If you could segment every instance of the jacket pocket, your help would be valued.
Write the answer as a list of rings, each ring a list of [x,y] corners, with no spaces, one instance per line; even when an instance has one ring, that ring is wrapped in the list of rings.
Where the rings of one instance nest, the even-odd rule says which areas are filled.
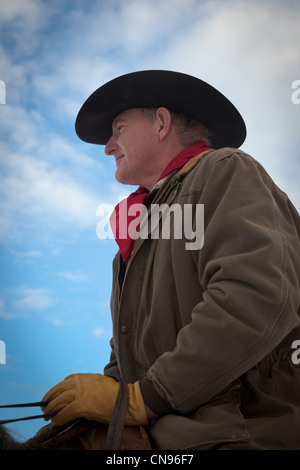
[[[184,416],[176,414],[169,414],[155,421],[150,428],[151,437],[156,448],[164,450],[176,450],[197,449],[210,450],[217,449],[226,444],[250,440],[250,436],[244,419],[237,404],[233,403],[222,403],[209,406],[200,407],[197,411],[188,416]]]

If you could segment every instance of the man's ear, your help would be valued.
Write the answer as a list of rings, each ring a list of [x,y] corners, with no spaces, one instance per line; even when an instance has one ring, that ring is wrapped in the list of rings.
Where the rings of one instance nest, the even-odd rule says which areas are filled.
[[[168,109],[163,107],[161,107],[157,109],[156,113],[157,125],[158,137],[160,141],[162,141],[169,135],[171,128],[171,115]]]

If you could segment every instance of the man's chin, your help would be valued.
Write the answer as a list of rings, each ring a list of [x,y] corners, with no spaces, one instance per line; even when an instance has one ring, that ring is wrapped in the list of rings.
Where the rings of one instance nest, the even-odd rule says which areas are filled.
[[[127,185],[137,185],[137,183],[132,182],[132,180],[125,172],[118,168],[117,169],[115,173],[115,177],[116,181],[117,181],[122,184]]]

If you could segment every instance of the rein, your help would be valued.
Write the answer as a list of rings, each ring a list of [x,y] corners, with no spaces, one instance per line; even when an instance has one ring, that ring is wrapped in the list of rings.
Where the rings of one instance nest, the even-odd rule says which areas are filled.
[[[24,421],[28,420],[44,418],[50,418],[54,416],[54,414],[50,414],[46,415],[42,414],[40,415],[36,415],[13,419],[4,420],[0,420],[0,425],[2,425],[20,421]],[[1,405],[0,408],[14,408],[33,407],[37,407],[35,406],[41,407],[47,405],[48,402],[42,402],[44,401],[40,402],[24,403],[19,404]]]

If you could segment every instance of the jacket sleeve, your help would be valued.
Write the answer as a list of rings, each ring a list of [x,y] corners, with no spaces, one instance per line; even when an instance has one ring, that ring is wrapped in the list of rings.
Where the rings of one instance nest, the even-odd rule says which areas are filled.
[[[176,410],[187,413],[207,402],[260,361],[276,347],[289,332],[299,324],[299,281],[300,277],[299,256],[299,216],[285,194],[280,191],[260,165],[248,156],[236,153],[213,164],[199,195],[199,203],[204,204],[205,224],[204,246],[198,251],[190,252],[196,269],[193,275],[198,276],[199,286],[203,291],[203,300],[195,306],[191,314],[191,322],[183,327],[179,332],[175,349],[165,353],[157,359],[148,372],[146,381],[151,382],[152,389],[163,398]],[[149,383],[141,387],[148,396],[144,400],[149,400]],[[154,392],[152,403],[155,408]]]

